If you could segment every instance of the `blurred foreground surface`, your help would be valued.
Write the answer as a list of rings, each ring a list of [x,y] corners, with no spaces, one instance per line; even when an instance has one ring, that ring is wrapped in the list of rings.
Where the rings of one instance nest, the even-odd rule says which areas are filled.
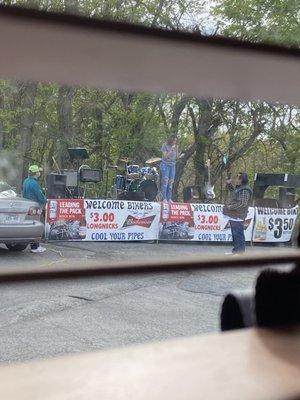
[[[32,359],[145,342],[218,331],[220,306],[224,295],[230,290],[252,287],[260,268],[248,268],[192,272],[187,270],[182,272],[141,274],[132,276],[122,275],[64,282],[54,281],[34,283],[2,285],[0,289],[0,361],[6,362]],[[47,266],[63,264],[72,266],[72,263],[96,261],[100,265],[112,262],[136,260],[155,257],[159,261],[168,258],[184,257],[215,253],[220,255],[231,250],[229,246],[173,244],[127,243],[67,243],[60,245],[48,244],[46,254],[31,254],[28,250],[23,253],[13,254],[1,247],[0,252],[0,267],[21,266],[28,268],[35,266],[42,268]],[[281,251],[287,248],[257,247],[247,251]]]

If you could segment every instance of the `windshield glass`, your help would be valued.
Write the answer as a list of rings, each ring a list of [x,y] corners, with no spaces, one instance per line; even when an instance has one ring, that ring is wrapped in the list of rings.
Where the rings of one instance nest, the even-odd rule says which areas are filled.
[[[1,182],[0,180],[0,192],[6,191],[8,190],[12,190],[11,186],[6,183],[7,182]]]
[[[121,88],[106,89],[37,81],[0,79],[0,192],[8,194],[12,190],[30,201],[7,201],[0,209],[0,269],[19,267],[22,271],[96,266],[100,267],[118,263],[130,265],[151,262],[158,266],[167,261],[211,258],[234,259],[244,254],[281,254],[295,251],[299,221],[300,157],[300,105],[195,96],[185,93],[127,91]],[[218,331],[220,309],[224,296],[232,290],[253,289],[261,267],[238,269],[164,272],[71,280],[27,283],[22,286],[5,284],[1,286],[0,333],[0,361],[9,362],[124,345]],[[290,0],[285,2],[260,0],[174,1],[163,0],[127,1],[70,0],[66,1],[0,1],[0,4],[16,5],[135,23],[171,30],[184,30],[203,35],[220,35],[254,41],[299,46],[299,1]],[[187,66],[192,61],[186,52]]]
[[[11,197],[16,197],[17,195],[13,188],[11,186],[4,182],[0,182],[0,198]]]

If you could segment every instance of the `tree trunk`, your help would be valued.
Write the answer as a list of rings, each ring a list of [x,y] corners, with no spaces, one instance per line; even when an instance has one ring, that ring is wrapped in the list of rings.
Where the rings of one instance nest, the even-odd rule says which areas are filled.
[[[20,136],[20,140],[17,148],[19,157],[19,172],[18,187],[20,190],[22,182],[27,175],[27,168],[26,155],[27,157],[30,149],[31,149],[32,137],[35,119],[34,109],[34,105],[37,88],[37,83],[33,82],[26,82],[24,83],[18,83],[19,92],[20,98],[20,106],[21,112],[19,118],[18,124]]]
[[[195,141],[196,145],[196,149],[194,157],[195,177],[195,185],[197,186],[204,187],[205,179],[205,161],[206,141],[203,134],[201,134],[196,137]]]
[[[185,168],[187,163],[194,153],[196,148],[196,144],[194,143],[186,150],[182,158],[179,159],[176,165],[176,172],[175,179],[173,187],[174,199],[176,201],[178,201],[179,196],[178,192],[179,188],[179,184],[181,180]]]
[[[58,143],[57,154],[57,159],[58,163],[61,168],[67,167],[67,163],[68,157],[67,149],[72,146],[74,137],[73,126],[73,115],[72,104],[75,92],[74,88],[66,85],[62,85],[59,89],[58,98],[57,108],[58,122],[58,136],[60,143]],[[66,13],[74,14],[78,14],[79,10],[79,0],[65,0],[64,3]]]
[[[198,123],[196,125],[196,120],[195,116],[193,117],[194,121],[193,125],[196,148],[194,159],[195,173],[195,185],[199,186],[203,188],[206,181],[207,171],[205,164],[205,157],[213,140],[214,136],[222,122],[220,116],[224,108],[224,103],[221,101],[203,100],[195,99],[199,109]]]
[[[194,134],[196,147],[195,152],[194,158],[195,176],[195,185],[203,188],[205,183],[206,174],[205,161],[205,156],[208,144],[210,140],[210,130],[212,127],[212,121],[214,120],[213,109],[213,105],[211,102],[204,100],[196,100],[199,108],[198,123],[194,129]],[[192,125],[195,126],[195,123]]]
[[[57,156],[57,162],[61,168],[67,167],[67,163],[68,157],[67,148],[72,147],[73,141],[73,126],[72,122],[73,116],[72,107],[72,103],[75,91],[74,88],[65,85],[60,87],[58,97],[57,111],[58,117],[58,131],[60,140],[58,141]]]
[[[96,106],[94,112],[96,122],[96,126],[94,138],[96,144],[95,148],[99,155],[101,156],[100,161],[100,166],[103,171],[103,169],[104,165],[103,160],[104,151],[107,149],[104,149],[104,145],[103,141],[104,139],[103,118],[103,112],[100,106]],[[109,157],[109,154],[105,154],[105,156]],[[97,159],[99,159],[98,156]]]
[[[178,136],[180,118],[184,110],[190,101],[190,97],[182,96],[174,105],[173,107],[171,120],[170,129],[171,134]],[[184,167],[191,156],[193,152],[191,154],[187,150],[183,158],[177,161],[175,178],[173,186],[173,196],[175,200],[178,199],[178,192],[180,180],[184,171]]]
[[[260,134],[262,133],[264,124],[261,122],[257,111],[253,110],[252,113],[252,122],[253,130],[251,134],[243,143],[239,148],[234,151],[235,146],[233,145],[234,141],[233,138],[230,138],[229,145],[228,153],[229,157],[225,166],[222,162],[214,169],[213,175],[220,175],[224,170],[229,171],[231,166],[238,160],[247,153],[247,152],[251,147]]]

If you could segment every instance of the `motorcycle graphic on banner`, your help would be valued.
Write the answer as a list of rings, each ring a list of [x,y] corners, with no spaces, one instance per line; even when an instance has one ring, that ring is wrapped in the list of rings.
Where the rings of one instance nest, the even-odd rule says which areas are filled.
[[[50,240],[59,240],[63,241],[70,240],[85,240],[87,231],[84,204],[84,199],[75,199],[71,200],[67,199],[56,199],[47,201],[46,214],[46,237]]]
[[[192,209],[191,204],[185,203],[175,203],[161,202],[161,215],[160,226],[159,239],[164,240],[189,240],[193,239],[194,235],[194,222],[193,213]]]

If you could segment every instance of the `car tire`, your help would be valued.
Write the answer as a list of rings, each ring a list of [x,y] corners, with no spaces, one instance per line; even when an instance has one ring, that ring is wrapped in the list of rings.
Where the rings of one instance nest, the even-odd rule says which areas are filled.
[[[18,244],[5,244],[9,251],[15,251],[19,252],[25,250],[27,248],[28,244],[20,243],[16,243]]]

